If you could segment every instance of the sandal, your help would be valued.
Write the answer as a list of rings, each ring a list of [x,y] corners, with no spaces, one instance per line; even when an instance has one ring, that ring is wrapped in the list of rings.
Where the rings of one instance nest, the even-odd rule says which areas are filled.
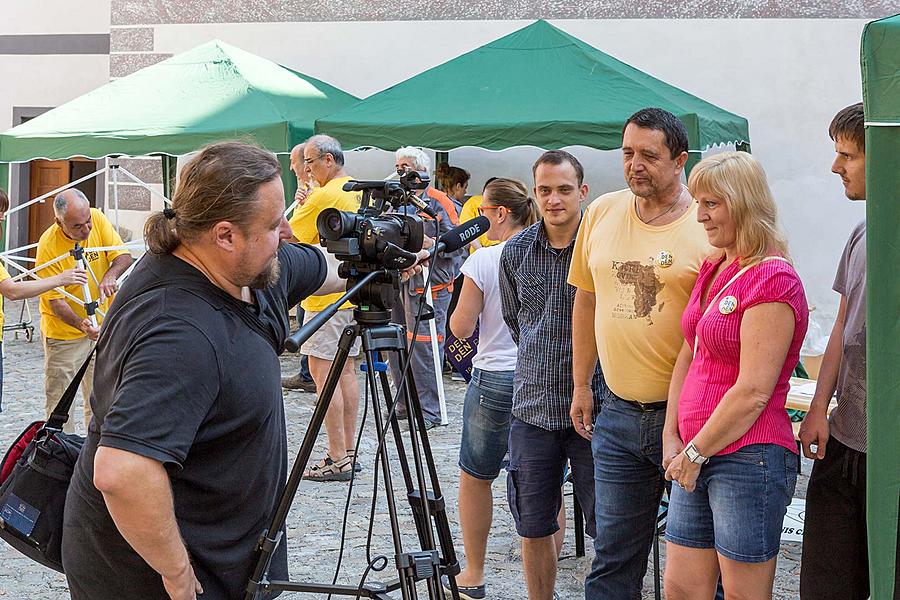
[[[336,462],[332,460],[330,456],[327,455],[317,463],[304,471],[302,478],[307,480],[323,482],[328,481],[349,481],[353,475],[353,462],[349,457],[345,457]]]
[[[350,459],[353,465],[354,472],[358,473],[362,471],[362,466],[356,459],[356,453],[355,449],[346,449],[346,457]]]

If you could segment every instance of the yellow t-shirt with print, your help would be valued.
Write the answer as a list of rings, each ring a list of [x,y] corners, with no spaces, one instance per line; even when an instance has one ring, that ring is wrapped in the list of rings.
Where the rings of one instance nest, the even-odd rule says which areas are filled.
[[[129,252],[124,250],[90,251],[91,248],[122,246],[123,242],[111,223],[99,209],[91,208],[92,228],[88,238],[81,244],[85,251],[84,255],[90,270],[88,274],[88,284],[92,301],[99,298],[99,288],[90,272],[101,281],[114,259]],[[36,259],[39,270],[36,275],[44,278],[59,274],[76,266],[74,257],[70,255],[64,259],[41,269],[41,265],[67,253],[74,248],[76,242],[67,236],[59,225],[54,223],[41,236],[38,243]],[[56,299],[65,299],[76,315],[83,319],[87,316],[83,304],[74,301],[55,290],[51,290],[40,295],[41,331],[43,336],[50,339],[71,340],[80,338],[86,335],[80,330],[72,327],[56,316],[51,310],[50,301]],[[82,285],[71,285],[64,288],[67,292],[79,298],[83,298]],[[111,302],[109,298],[98,307],[105,312]],[[99,313],[97,316],[98,324],[101,320]]]
[[[2,329],[5,321],[3,297],[4,296],[0,295],[0,341],[2,341]],[[11,276],[2,264],[0,264],[0,282],[4,281],[11,278]]]
[[[681,317],[689,299],[702,261],[712,252],[704,228],[696,221],[697,209],[695,203],[673,223],[661,226],[646,225],[635,213],[635,196],[627,189],[599,196],[585,211],[577,236],[567,282],[578,288],[595,294],[595,336],[601,367],[607,384],[616,395],[625,399],[646,403],[665,401],[674,365],[683,341]]]
[[[341,187],[352,177],[334,178],[326,184],[313,190],[302,205],[297,207],[294,211],[289,222],[295,238],[300,242],[313,245],[319,245],[320,239],[316,225],[316,221],[320,212],[327,208],[335,208],[342,211],[357,212],[360,206],[361,196],[360,192],[344,192]],[[301,302],[301,307],[307,312],[319,312],[325,309],[341,297],[341,293],[320,296],[310,296]],[[353,304],[346,302],[340,309],[352,308]]]
[[[460,224],[479,216],[479,209],[483,202],[483,195],[476,195],[470,197],[464,204],[460,214]],[[489,240],[486,233],[478,237],[477,240],[482,247],[487,247],[499,244],[501,241]],[[477,251],[477,247],[469,246],[471,252]]]

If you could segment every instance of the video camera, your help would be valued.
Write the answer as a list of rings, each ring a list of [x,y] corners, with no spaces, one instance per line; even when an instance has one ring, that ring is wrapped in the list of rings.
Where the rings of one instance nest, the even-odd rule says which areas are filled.
[[[354,213],[330,208],[323,210],[317,218],[317,230],[326,249],[338,258],[365,272],[380,268],[403,270],[416,263],[416,253],[423,248],[424,240],[424,222],[418,215],[400,214],[383,214],[391,208],[398,209],[404,206],[413,205],[427,213],[432,212],[417,195],[417,191],[427,188],[429,181],[427,174],[407,170],[398,180],[350,181],[344,184],[343,191],[359,191],[363,194],[359,211]]]

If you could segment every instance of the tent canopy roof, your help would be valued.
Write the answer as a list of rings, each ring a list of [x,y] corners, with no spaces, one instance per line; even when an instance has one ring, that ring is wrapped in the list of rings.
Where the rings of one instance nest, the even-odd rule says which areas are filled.
[[[113,154],[134,155],[159,154],[182,155],[213,141],[234,138],[251,138],[271,151],[283,152],[312,134],[315,119],[352,104],[359,99],[334,87],[217,40],[202,45],[109,83],[0,135],[0,161],[22,161],[37,158],[61,159],[75,156],[100,157]]]
[[[636,69],[541,20],[413,77],[316,122],[316,131],[336,136],[347,148],[374,146],[390,151],[409,143],[444,151],[469,145],[494,150],[525,145],[554,149],[575,144],[601,149],[620,148],[622,125],[631,114],[644,107],[663,107],[681,118],[688,129],[692,150],[701,150],[720,143],[749,142],[748,121]]]

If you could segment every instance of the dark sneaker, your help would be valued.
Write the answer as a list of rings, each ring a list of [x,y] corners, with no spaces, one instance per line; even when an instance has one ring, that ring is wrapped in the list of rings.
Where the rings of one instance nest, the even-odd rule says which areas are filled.
[[[312,381],[303,379],[301,375],[298,374],[290,377],[282,378],[281,383],[283,388],[292,390],[296,390],[316,394],[316,384]]]
[[[486,588],[485,584],[478,586],[462,586],[458,585],[457,587],[461,600],[483,600],[486,596]],[[445,575],[440,579],[444,588],[449,594],[451,590],[448,577]]]
[[[362,471],[362,467],[361,463],[357,461],[356,452],[353,450],[348,449],[346,455],[351,461],[353,465],[354,472],[358,473]]]
[[[425,422],[425,430],[428,431],[441,426],[441,422],[433,421],[426,419]],[[399,424],[402,431],[409,431],[409,420],[402,420]]]

